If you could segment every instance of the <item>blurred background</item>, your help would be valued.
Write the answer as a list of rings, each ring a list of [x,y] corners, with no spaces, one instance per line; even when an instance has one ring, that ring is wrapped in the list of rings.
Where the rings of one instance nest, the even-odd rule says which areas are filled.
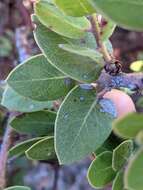
[[[30,56],[37,54],[39,50],[33,38],[33,27],[31,22],[30,17],[33,11],[32,3],[28,0],[0,0],[0,84],[3,84],[5,79],[10,71],[17,65]],[[86,176],[87,169],[91,161],[89,157],[79,163],[68,166],[59,167],[56,163],[49,163],[35,162],[29,161],[23,157],[20,158],[8,160],[8,170],[7,183],[10,185],[25,185],[30,186],[32,190],[92,190],[87,181]],[[114,53],[117,59],[121,60],[123,64],[123,70],[126,72],[130,72],[129,67],[130,63],[138,59],[143,59],[143,33],[138,33],[131,31],[124,30],[117,27],[111,39],[114,49]],[[0,144],[1,144],[4,128],[5,111],[1,110],[0,127]],[[15,133],[15,136],[20,142],[21,138]]]

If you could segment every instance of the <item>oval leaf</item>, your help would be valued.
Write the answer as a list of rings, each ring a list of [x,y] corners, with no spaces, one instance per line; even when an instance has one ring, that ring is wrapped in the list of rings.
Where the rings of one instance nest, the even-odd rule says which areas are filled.
[[[11,87],[7,86],[5,90],[4,91],[1,103],[2,105],[11,111],[26,112],[33,112],[45,109],[49,109],[53,107],[53,102],[51,101],[41,101],[43,102],[39,101],[33,100],[29,98],[22,96],[12,89]]]
[[[10,125],[17,131],[21,133],[32,134],[32,135],[41,136],[45,136],[54,131],[54,126],[56,115],[56,113],[55,112],[45,111],[38,111],[40,112],[29,113],[21,115],[18,116],[11,121]]]
[[[103,107],[97,103],[96,97],[96,93],[94,89],[92,90],[83,89],[79,87],[75,87],[67,96],[63,102],[58,112],[55,125],[56,129],[55,130],[55,143],[56,151],[60,164],[68,164],[74,162],[83,158],[93,152],[103,144],[106,139],[107,139],[111,132],[111,125],[112,117],[110,114],[104,113]]]
[[[125,176],[125,187],[128,189],[142,190],[143,188],[143,177],[142,173],[143,173],[142,167],[143,163],[143,149],[141,148],[130,161],[127,168],[126,167]]]
[[[32,99],[40,101],[53,100],[57,99],[60,97],[64,96],[68,92],[72,85],[72,82],[68,81],[68,83],[64,74],[63,74],[50,64],[47,60],[43,55],[39,55],[31,58],[27,60],[22,64],[18,65],[9,75],[7,79],[7,81],[10,87],[14,89],[15,91],[23,96],[28,97]]]
[[[35,138],[28,140],[27,140],[16,145],[9,150],[9,156],[11,157],[14,156],[18,156],[16,157],[23,155],[27,149],[28,149],[35,143],[41,140],[42,139],[40,136],[39,138]]]
[[[26,151],[26,155],[29,159],[36,160],[50,160],[55,158],[56,156],[54,148],[54,138],[52,137],[48,137],[36,143],[32,146]]]
[[[64,15],[61,11],[52,4],[51,4],[44,0],[41,0],[36,3],[35,4],[35,13],[42,24],[49,28],[53,31],[61,35],[71,38],[82,38],[85,34],[86,30],[90,29],[90,23],[85,17],[77,18],[72,17]]]
[[[87,57],[85,57],[78,55],[73,54],[61,49],[58,44],[64,44],[68,42],[71,43],[75,43],[75,41],[71,41],[68,39],[62,37],[53,32],[47,30],[44,26],[40,25],[38,25],[34,32],[35,38],[37,42],[38,45],[44,53],[51,64],[56,67],[70,77],[76,80],[83,82],[92,82],[96,80],[100,74],[102,67],[102,65],[97,63],[91,59]],[[87,46],[86,42],[87,43],[91,45],[90,46],[94,44],[96,45],[96,43],[92,43],[95,41],[91,35],[87,35],[89,36],[84,40],[84,44]],[[88,41],[90,40],[91,42]]]
[[[128,159],[130,156],[133,150],[133,142],[130,140],[128,140],[123,142],[113,150],[112,165],[113,169],[116,171],[120,170],[126,163],[128,160]]]
[[[112,168],[112,152],[107,151],[97,156],[96,158],[91,164],[88,171],[87,177],[90,184],[93,188],[102,188],[104,187],[113,180],[116,174],[114,170]]]
[[[103,0],[93,0],[94,3],[96,8],[104,15],[116,22],[118,25],[127,29],[131,29],[139,31],[143,31],[143,23],[141,18],[143,17],[142,13],[143,9],[143,1],[141,0]]]
[[[95,8],[92,6],[92,2],[89,0],[77,0],[75,4],[75,0],[69,0],[71,1],[63,0],[54,0],[55,4],[65,13],[68,15],[73,16],[79,17],[82,16],[86,15],[90,15],[90,14],[95,12]]]
[[[61,44],[60,44],[59,47],[62,48],[62,49],[72,53],[76,53],[74,54],[85,56],[90,58],[96,61],[96,63],[100,63],[98,64],[104,63],[103,57],[102,54],[101,54],[98,52],[92,49],[90,49],[86,47],[82,47],[78,45]]]
[[[115,122],[113,122],[113,129],[116,134],[124,138],[132,138],[136,137],[136,136],[143,128],[143,114],[133,113],[130,114],[120,119],[115,120]]]

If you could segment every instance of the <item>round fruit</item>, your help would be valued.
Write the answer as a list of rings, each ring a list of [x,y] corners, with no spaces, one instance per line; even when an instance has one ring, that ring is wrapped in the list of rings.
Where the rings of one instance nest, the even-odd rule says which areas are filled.
[[[112,90],[106,93],[105,94],[103,97],[109,99],[114,103],[117,110],[117,113],[118,117],[122,117],[128,114],[128,113],[135,112],[136,112],[136,109],[134,103],[131,98],[131,97],[127,95],[127,94],[122,91],[116,89],[112,89]]]

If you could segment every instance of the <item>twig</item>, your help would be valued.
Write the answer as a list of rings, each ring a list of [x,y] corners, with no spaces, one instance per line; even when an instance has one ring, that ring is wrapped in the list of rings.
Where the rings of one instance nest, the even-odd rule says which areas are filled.
[[[121,87],[128,88],[132,91],[142,91],[143,89],[143,73],[121,73],[115,76],[110,75],[104,71],[103,71],[100,76],[98,80],[97,79],[97,83],[100,88],[100,90],[106,89],[119,88]],[[94,84],[93,85],[94,87]]]
[[[94,14],[89,18],[92,26],[92,32],[95,37],[97,44],[101,52],[102,53],[104,58],[107,63],[110,63],[112,60],[112,58],[109,53],[106,47],[102,41],[101,38],[100,33],[100,29],[99,24],[97,19],[96,14]]]
[[[128,88],[133,91],[136,91],[143,90],[143,73],[131,73],[129,74],[117,72],[117,73],[113,75],[106,73],[108,72],[103,71],[100,76],[96,83],[92,83],[93,88],[94,87],[98,87],[99,92],[105,92],[113,88],[119,88],[121,87]],[[103,56],[105,61],[106,61],[106,65],[113,63],[113,59],[103,42],[102,42],[100,33],[100,29],[96,14],[94,14],[89,18],[92,26],[92,32],[95,37],[97,44]]]
[[[6,184],[6,168],[8,157],[8,150],[10,146],[12,143],[12,129],[8,124],[8,118],[5,124],[6,128],[5,133],[3,139],[2,146],[1,144],[0,157],[0,190],[3,190]]]

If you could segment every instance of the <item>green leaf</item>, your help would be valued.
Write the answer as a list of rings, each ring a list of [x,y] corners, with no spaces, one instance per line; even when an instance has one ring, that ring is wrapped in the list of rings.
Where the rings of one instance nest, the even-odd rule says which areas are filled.
[[[33,112],[45,109],[49,109],[53,107],[53,102],[51,101],[44,101],[40,102],[40,101],[33,100],[29,98],[22,96],[13,90],[11,87],[7,86],[3,94],[3,95],[2,99],[1,104],[9,110],[11,111],[28,112]]]
[[[24,186],[11,186],[13,187],[9,187],[3,190],[32,190],[28,187]]]
[[[44,26],[40,25],[38,25],[34,32],[35,38],[39,47],[44,53],[51,64],[56,67],[70,77],[76,80],[83,82],[92,82],[96,80],[100,74],[102,67],[103,66],[95,62],[91,59],[87,57],[82,56],[73,54],[59,48],[59,44],[75,43],[75,41],[65,38],[62,37],[53,32],[47,30]],[[96,49],[96,44],[94,39],[92,35],[89,34],[85,39],[83,39],[85,45],[86,47],[88,43],[89,45],[87,46],[94,46],[94,44]],[[76,44],[79,44],[79,41],[77,41]]]
[[[50,4],[44,0],[41,0],[36,3],[35,4],[35,12],[37,16],[41,23],[53,31],[61,35],[71,38],[81,38],[85,35],[86,31],[90,29],[90,22],[86,19],[88,18],[84,17],[77,18],[64,15],[59,9],[52,4]]]
[[[65,43],[65,44],[69,43],[70,45],[74,44],[72,45],[80,45],[81,47],[85,47],[89,48],[94,49],[94,50],[98,48],[97,45],[96,39],[95,39],[94,35],[90,32],[86,32],[84,37],[79,39],[73,39],[61,36],[61,35],[56,34],[56,35],[61,37],[61,38]],[[45,32],[49,31],[39,20],[37,16],[34,14],[32,15],[33,19],[33,22],[37,25],[38,29],[41,28],[43,32]],[[50,33],[56,33],[54,32],[50,31],[52,32]],[[35,28],[36,30],[36,27]]]
[[[32,146],[26,151],[26,155],[29,159],[36,160],[47,160],[54,159],[56,156],[54,148],[54,138],[52,137],[48,137],[44,139],[43,139],[40,141],[36,143]]]
[[[9,150],[9,155],[10,157],[15,156],[19,157],[20,156],[24,154],[26,150],[30,148],[33,144],[41,140],[43,138],[41,137],[37,137],[39,138],[35,138],[27,140],[16,145]]]
[[[71,1],[63,0],[54,0],[55,4],[65,13],[68,15],[73,16],[79,17],[82,16],[86,15],[90,15],[90,14],[95,12],[95,8],[92,6],[92,2],[89,0],[77,0],[75,4],[75,0],[69,0]]]
[[[97,62],[95,63],[100,63],[98,64],[104,63],[103,57],[102,54],[101,54],[93,49],[88,48],[86,47],[82,47],[78,45],[63,44],[59,44],[59,47],[62,48],[62,49],[67,51],[71,53],[76,53],[74,54],[85,56],[90,58],[94,60],[95,61]]]
[[[124,171],[119,171],[116,176],[113,182],[112,189],[113,190],[125,190],[124,187]]]
[[[102,31],[101,37],[102,41],[105,41],[109,39],[113,33],[115,29],[116,25],[111,21],[108,21],[106,25],[103,27],[101,33]]]
[[[96,158],[91,164],[88,170],[88,175],[87,173],[88,180],[90,184],[93,188],[102,188],[104,187],[113,180],[116,174],[114,170],[112,168],[112,152],[107,151],[97,156]]]
[[[130,156],[133,150],[133,142],[131,140],[127,140],[123,142],[113,150],[112,165],[113,169],[116,171],[120,170],[126,163],[128,160],[128,159]]]
[[[139,31],[143,31],[143,24],[142,20],[143,2],[142,0],[105,0],[93,0],[94,4],[98,11],[112,20],[118,24],[118,25],[127,29],[131,29]]]
[[[55,112],[45,111],[38,111],[40,112],[29,113],[23,114],[18,116],[11,121],[10,125],[17,131],[21,133],[25,133],[34,135],[39,136],[45,136],[54,131],[54,124],[56,116],[56,114]]]
[[[113,129],[115,133],[121,137],[126,138],[134,138],[143,128],[143,114],[136,113],[132,113],[120,119],[115,120],[115,122],[113,122]]]
[[[40,101],[54,100],[66,95],[67,93],[71,88],[73,84],[72,83],[66,76],[51,65],[43,55],[37,55],[27,60],[22,64],[18,65],[9,75],[7,79],[8,85],[12,88],[18,93],[25,97]]]
[[[80,87],[75,87],[67,96],[63,102],[58,112],[55,125],[56,129],[55,130],[55,143],[56,151],[60,164],[68,164],[74,162],[83,158],[93,152],[101,146],[111,133],[111,124],[112,118],[111,114],[105,113],[103,106],[99,103],[97,103],[96,96],[96,92],[94,89],[90,90],[84,89]]]
[[[142,176],[143,171],[142,167],[143,163],[143,149],[141,148],[134,156],[130,161],[127,168],[126,167],[125,174],[125,187],[128,189],[142,190],[143,188],[143,174]]]
[[[136,72],[143,71],[143,61],[141,60],[139,60],[134,62],[130,65],[130,69]]]

